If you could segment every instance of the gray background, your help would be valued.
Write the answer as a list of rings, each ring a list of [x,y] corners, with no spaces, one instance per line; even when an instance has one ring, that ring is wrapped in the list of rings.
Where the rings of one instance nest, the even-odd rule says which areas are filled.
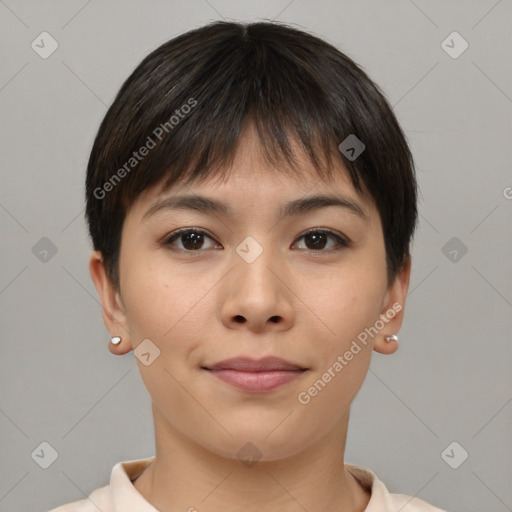
[[[512,246],[510,232],[512,203],[511,144],[512,77],[510,0],[454,1],[341,1],[281,0],[250,2],[229,0],[137,1],[0,1],[0,67],[1,157],[0,222],[2,237],[0,280],[1,357],[0,416],[2,475],[0,479],[0,511],[43,511],[83,497],[108,482],[112,466],[119,461],[154,455],[151,405],[131,352],[123,357],[115,357],[107,351],[108,334],[101,319],[101,308],[87,267],[91,249],[83,218],[84,173],[94,134],[121,84],[147,53],[177,34],[216,19],[254,20],[264,18],[293,23],[326,39],[360,63],[388,96],[409,138],[415,156],[421,190],[420,227],[415,240],[412,278],[398,353],[390,357],[375,353],[366,381],[353,406],[345,461],[372,468],[393,492],[417,495],[453,512],[512,511],[512,389],[511,372]],[[60,46],[45,60],[30,47],[43,30],[49,32]],[[470,44],[462,55],[452,59],[440,44],[455,30]],[[59,456],[46,470],[31,456],[46,440]],[[460,463],[464,449],[470,456],[455,470],[440,455],[453,440],[460,444],[449,452],[451,464]],[[43,236],[51,240],[58,252],[42,254]],[[461,49],[460,41],[453,42],[453,52]]]

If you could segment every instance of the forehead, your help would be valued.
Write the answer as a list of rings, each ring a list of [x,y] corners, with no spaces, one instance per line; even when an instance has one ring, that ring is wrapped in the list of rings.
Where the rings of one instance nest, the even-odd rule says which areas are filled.
[[[335,168],[331,178],[320,176],[304,151],[295,139],[290,138],[290,144],[296,166],[291,166],[284,157],[280,162],[271,163],[266,157],[261,144],[259,136],[253,124],[248,124],[241,135],[232,163],[207,177],[180,180],[172,186],[164,188],[165,179],[141,193],[130,210],[140,211],[171,195],[190,193],[210,193],[230,204],[236,209],[243,209],[251,203],[261,206],[286,202],[296,198],[321,193],[341,193],[346,197],[370,209],[374,208],[373,202],[365,189],[361,192],[354,187],[347,168],[342,164],[341,159],[336,160]]]

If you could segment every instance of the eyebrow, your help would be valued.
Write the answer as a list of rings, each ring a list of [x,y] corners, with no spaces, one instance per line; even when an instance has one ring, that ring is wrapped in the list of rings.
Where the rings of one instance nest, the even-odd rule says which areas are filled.
[[[194,210],[206,214],[210,213],[222,215],[231,219],[235,217],[235,213],[230,206],[218,200],[200,195],[190,194],[169,197],[152,205],[145,213],[142,218],[143,220],[154,215],[158,212],[168,210]],[[303,215],[312,211],[331,206],[338,206],[358,216],[367,223],[368,216],[362,207],[356,202],[344,196],[338,195],[327,194],[309,196],[290,201],[282,206],[280,210],[281,218],[291,216]]]

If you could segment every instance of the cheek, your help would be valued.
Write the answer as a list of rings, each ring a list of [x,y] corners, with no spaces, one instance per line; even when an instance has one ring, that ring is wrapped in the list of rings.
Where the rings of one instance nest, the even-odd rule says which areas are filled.
[[[190,308],[193,297],[188,297],[187,293],[190,287],[186,287],[178,269],[163,265],[135,250],[125,257],[124,267],[121,266],[121,281],[126,317],[134,347],[141,340],[147,338],[154,340],[158,346],[162,347],[168,337],[172,336],[174,327]]]
[[[304,402],[309,401],[310,413],[316,410],[316,414],[332,416],[334,421],[352,401],[362,385],[370,363],[373,346],[373,339],[366,330],[378,320],[386,287],[385,253],[376,246],[373,251],[369,250],[359,254],[323,280],[324,286],[316,287],[314,294],[308,296],[308,301],[313,300],[312,308],[323,321],[322,336],[317,336],[317,367],[308,384],[309,388],[305,389]]]
[[[315,323],[321,328],[326,345],[331,348],[330,352],[340,350],[366,328],[374,323],[378,319],[386,288],[385,269],[370,265],[365,266],[360,263],[347,266],[324,277],[320,280],[316,280],[316,287],[302,290],[303,296],[307,297],[307,303],[316,318]]]
[[[190,397],[182,389],[179,383],[184,381],[188,370],[187,365],[191,352],[197,349],[199,338],[195,333],[194,313],[199,310],[198,304],[205,290],[191,285],[179,269],[149,261],[144,257],[144,263],[139,262],[134,252],[126,266],[129,270],[125,276],[125,284],[123,293],[126,297],[125,304],[126,318],[136,361],[142,379],[153,400],[164,408],[179,403],[182,407],[186,407]],[[154,345],[146,345],[150,354],[148,365],[138,355],[143,349],[136,350],[140,342],[149,339]]]
[[[126,271],[123,293],[127,323],[134,349],[142,340],[149,339],[154,343],[160,352],[157,360],[160,366],[167,368],[173,373],[181,374],[190,355],[196,350],[202,337],[197,316],[204,317],[208,316],[204,309],[208,301],[204,299],[205,287],[191,281],[191,275],[178,266],[172,266],[159,255],[151,260],[147,255],[143,258],[134,251],[126,261]],[[139,365],[143,378],[148,368]]]
[[[132,267],[133,269],[126,280],[125,294],[127,298],[126,303],[126,315],[131,334],[135,334],[150,338],[160,338],[163,332],[172,326],[174,303],[173,291],[160,280],[158,272],[153,272],[151,268]]]
[[[353,271],[345,276],[339,275],[337,280],[331,279],[329,286],[324,292],[318,291],[309,299],[314,301],[312,307],[322,321],[316,320],[314,330],[311,334],[311,339],[316,340],[314,344],[314,370],[302,389],[297,399],[307,416],[308,428],[314,429],[314,418],[324,417],[326,428],[339,420],[355,398],[366,376],[372,355],[373,339],[364,330],[373,325],[379,316],[383,290],[382,281],[376,273],[368,272],[362,276]]]
[[[325,323],[329,325],[329,330],[323,329],[322,337],[317,336],[315,377],[324,375],[323,382],[328,383],[332,393],[337,394],[350,402],[362,383],[370,363],[373,346],[373,338],[367,335],[365,329],[372,325],[378,317],[377,296],[368,297],[367,290],[364,295],[355,293],[349,294],[345,293],[343,298],[333,302],[333,307],[329,309],[329,314]],[[328,399],[329,392],[323,398]]]

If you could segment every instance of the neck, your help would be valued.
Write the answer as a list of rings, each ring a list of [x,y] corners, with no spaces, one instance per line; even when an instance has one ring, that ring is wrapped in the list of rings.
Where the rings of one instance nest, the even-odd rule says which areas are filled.
[[[369,492],[363,489],[358,482],[344,466],[344,454],[348,421],[348,413],[333,430],[329,432],[318,442],[287,457],[274,460],[241,461],[236,458],[226,457],[213,452],[198,444],[164,421],[157,409],[153,407],[155,423],[156,457],[134,484],[138,492],[152,505],[163,512],[178,510],[207,510],[211,512],[259,511],[271,509],[284,512],[295,511],[299,508],[321,512],[364,512],[370,497]]]

